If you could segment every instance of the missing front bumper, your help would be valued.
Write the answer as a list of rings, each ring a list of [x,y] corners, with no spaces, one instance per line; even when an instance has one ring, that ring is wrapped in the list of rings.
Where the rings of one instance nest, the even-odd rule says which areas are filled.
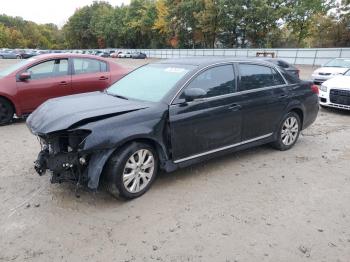
[[[85,174],[86,166],[88,161],[86,156],[82,156],[75,152],[66,153],[50,154],[48,150],[42,150],[39,154],[37,159],[34,163],[34,167],[37,173],[41,176],[45,174],[48,170],[52,173],[51,180],[52,183],[60,183],[69,181],[74,182],[82,183],[87,180]]]

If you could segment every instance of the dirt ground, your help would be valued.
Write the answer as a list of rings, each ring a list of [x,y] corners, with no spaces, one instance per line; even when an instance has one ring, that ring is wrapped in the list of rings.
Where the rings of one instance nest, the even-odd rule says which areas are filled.
[[[96,193],[82,192],[80,198],[75,197],[73,186],[66,184],[49,184],[49,176],[39,177],[33,169],[33,163],[39,150],[39,142],[29,132],[22,119],[11,125],[0,127],[0,261],[209,261],[303,261],[346,262],[350,260],[350,113],[334,110],[321,109],[317,121],[307,130],[303,131],[299,141],[292,150],[280,152],[266,146],[256,148],[233,154],[169,174],[161,174],[150,191],[140,198],[132,201],[117,201],[102,190]],[[141,61],[117,60],[130,67],[144,63]],[[310,67],[301,67],[303,78],[307,79],[312,71]],[[0,60],[0,67],[6,67],[10,62]]]

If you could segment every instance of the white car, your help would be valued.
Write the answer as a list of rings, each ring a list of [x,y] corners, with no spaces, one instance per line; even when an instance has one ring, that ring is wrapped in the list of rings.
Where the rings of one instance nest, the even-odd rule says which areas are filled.
[[[320,87],[319,97],[321,106],[337,108],[343,109],[350,110],[350,70],[343,75],[335,77],[329,80],[324,82]]]
[[[120,53],[118,56],[118,58],[132,58],[132,54],[129,52],[125,52],[127,53]]]
[[[315,84],[320,84],[338,75],[342,75],[343,74],[350,69],[350,58],[336,58],[327,63],[322,67],[315,70],[312,75],[312,79]]]

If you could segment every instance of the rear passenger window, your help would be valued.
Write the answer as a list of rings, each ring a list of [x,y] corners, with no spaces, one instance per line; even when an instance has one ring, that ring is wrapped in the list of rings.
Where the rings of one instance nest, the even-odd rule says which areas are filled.
[[[76,75],[81,74],[91,73],[106,72],[107,70],[107,65],[105,62],[96,60],[96,59],[76,58],[75,58],[73,63],[74,65],[74,71]]]
[[[240,79],[239,90],[243,91],[261,88],[273,86],[281,85],[285,84],[284,80],[278,72],[274,69],[270,67],[261,65],[247,64],[239,64],[238,66],[240,75]]]
[[[235,92],[235,80],[234,73],[232,65],[225,65],[221,66],[218,66],[207,70],[197,76],[186,88],[187,89],[194,88],[198,88],[203,89],[207,93],[204,98],[212,97],[217,96],[229,94]],[[184,93],[179,97],[184,99]]]

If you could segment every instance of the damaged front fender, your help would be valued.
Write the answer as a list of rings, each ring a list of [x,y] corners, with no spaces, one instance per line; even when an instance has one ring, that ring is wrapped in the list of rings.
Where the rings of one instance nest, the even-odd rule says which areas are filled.
[[[52,182],[76,181],[79,183],[85,182],[90,189],[96,190],[99,184],[101,174],[106,163],[112,154],[114,152],[127,143],[137,140],[148,141],[154,145],[160,154],[160,165],[167,166],[169,155],[166,144],[168,139],[167,128],[168,113],[166,104],[162,110],[155,110],[151,107],[130,111],[124,113],[103,117],[93,120],[85,121],[81,119],[65,130],[60,130],[47,134],[37,133],[42,143],[42,149],[36,162],[35,168],[40,175],[44,173],[46,169],[52,171]]]

